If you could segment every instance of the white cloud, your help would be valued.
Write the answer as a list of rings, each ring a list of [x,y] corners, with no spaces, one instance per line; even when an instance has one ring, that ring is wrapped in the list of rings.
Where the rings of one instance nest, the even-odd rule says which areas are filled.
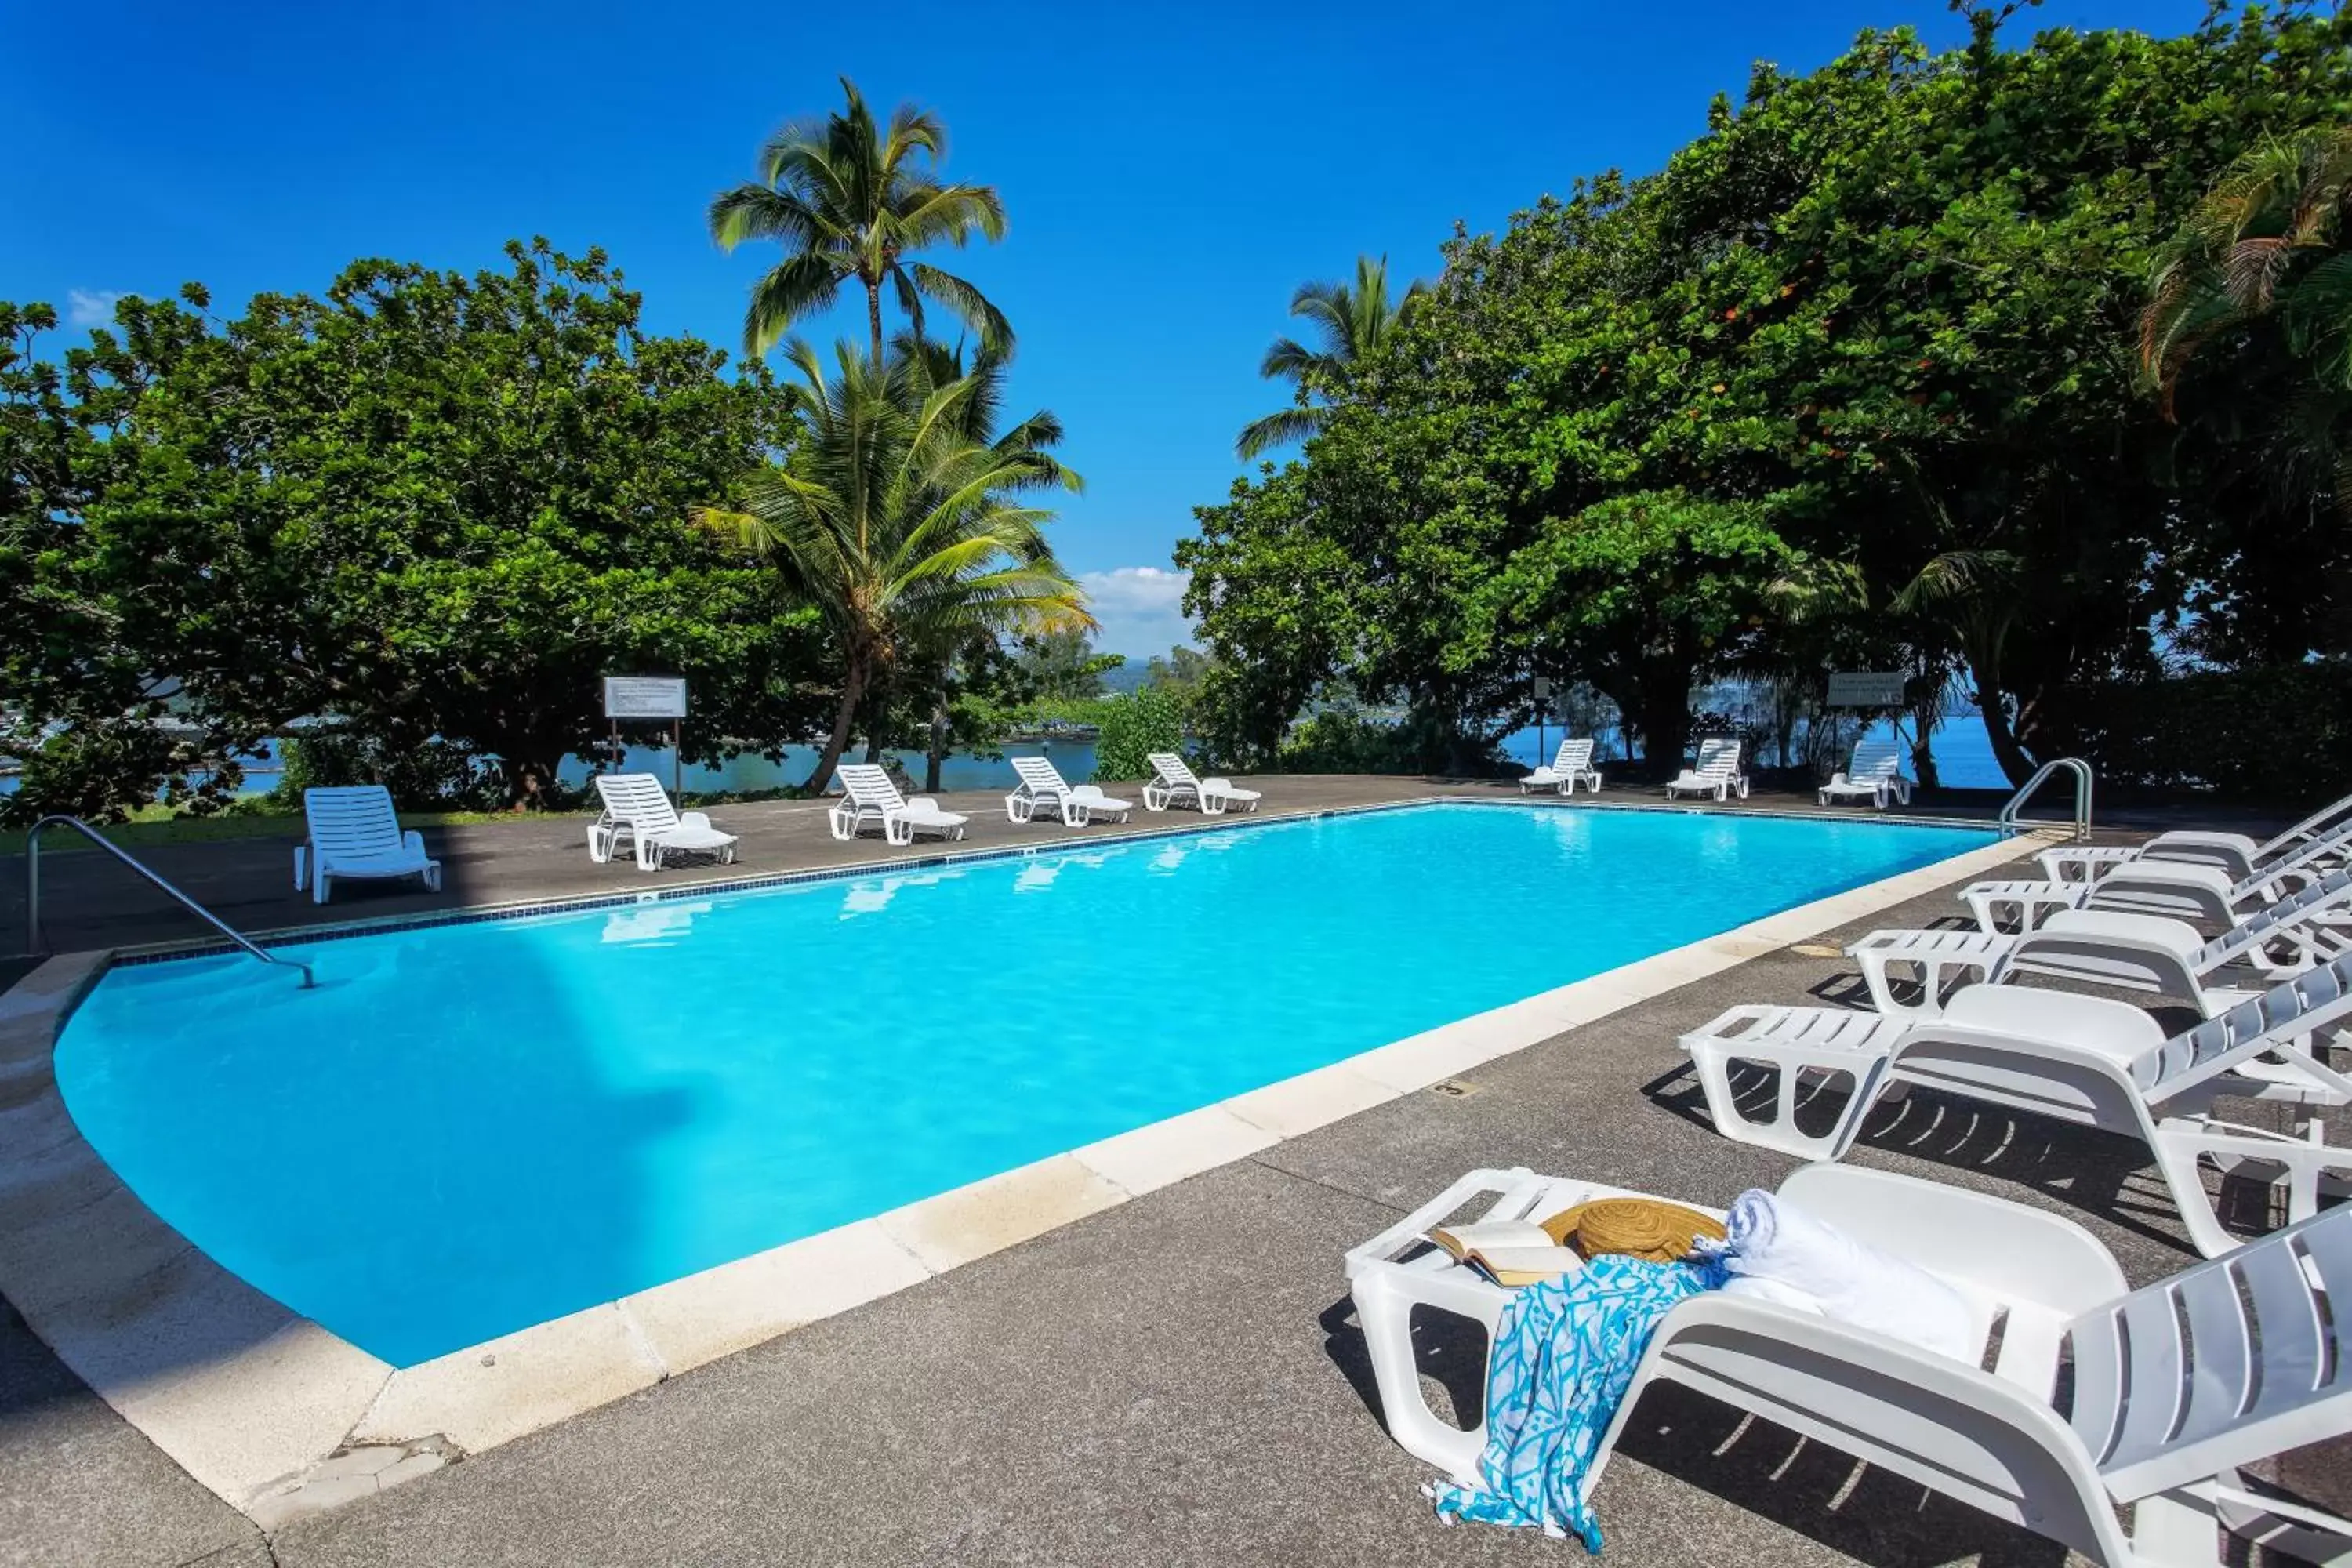
[[[128,296],[128,291],[73,289],[68,290],[67,316],[69,325],[79,328],[90,328],[111,325],[115,303]]]
[[[1098,649],[1139,659],[1177,646],[1193,644],[1192,626],[1181,611],[1181,601],[1191,580],[1188,573],[1153,566],[1126,566],[1080,574],[1078,581],[1090,597],[1092,611],[1102,626],[1094,641]]]

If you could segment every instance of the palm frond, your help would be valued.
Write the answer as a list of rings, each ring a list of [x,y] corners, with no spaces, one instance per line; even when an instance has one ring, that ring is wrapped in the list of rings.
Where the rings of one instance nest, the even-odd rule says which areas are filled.
[[[977,335],[983,350],[1001,360],[1009,359],[1014,342],[1012,329],[1001,311],[971,283],[927,263],[915,262],[907,269],[923,294],[944,304]]]
[[[1329,410],[1319,406],[1289,408],[1263,417],[1245,426],[1235,443],[1236,457],[1244,461],[1253,460],[1275,447],[1306,441],[1322,431]]]

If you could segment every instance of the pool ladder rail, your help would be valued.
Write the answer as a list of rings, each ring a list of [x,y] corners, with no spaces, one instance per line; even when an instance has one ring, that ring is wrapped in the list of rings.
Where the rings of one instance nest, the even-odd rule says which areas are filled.
[[[2084,842],[2091,837],[2094,784],[2094,773],[2089,764],[2080,758],[2063,757],[2043,763],[2001,808],[1997,822],[2003,837],[2016,836],[2033,825],[2021,822],[2019,815],[2023,805],[2044,781],[2062,769],[2070,772],[2074,777],[2074,841]]]
[[[27,952],[37,955],[46,952],[41,923],[39,846],[44,830],[53,826],[68,826],[224,935],[250,956],[266,964],[292,968],[301,974],[300,988],[313,988],[316,980],[310,965],[270,952],[232,927],[83,820],[70,816],[54,815],[42,817],[27,832],[26,846],[27,870],[26,907],[28,928]]]

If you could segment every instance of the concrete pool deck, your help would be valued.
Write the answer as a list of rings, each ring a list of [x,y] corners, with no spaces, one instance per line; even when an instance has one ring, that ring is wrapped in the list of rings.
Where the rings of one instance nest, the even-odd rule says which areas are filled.
[[[613,1405],[335,1512],[284,1524],[269,1539],[214,1507],[13,1324],[0,1344],[0,1562],[188,1563],[220,1549],[281,1563],[783,1561],[1494,1561],[1557,1545],[1467,1529],[1438,1535],[1412,1489],[1420,1468],[1381,1438],[1346,1349],[1338,1255],[1472,1165],[1524,1163],[1719,1203],[1792,1163],[1718,1140],[1691,1115],[1695,1085],[1671,1086],[1675,1033],[1735,1000],[1796,999],[1842,967],[1787,952],[1796,937],[1952,914],[1942,882],[1969,875],[1948,863],[1885,892],[1910,903],[1878,914],[1853,908],[1711,940],[1718,950],[1685,968],[1654,960],[1649,982],[1518,1024],[1534,1031],[1482,1057],[1464,1041],[1315,1085],[1260,1091],[1255,1114],[1079,1160],[1007,1205],[956,1199],[889,1237],[919,1267],[895,1293],[685,1375],[665,1363]],[[1759,1521],[1733,1511],[1709,1543],[1637,1548],[1612,1493],[1688,1513],[1707,1500],[1633,1465],[1613,1471],[1600,1500],[1615,1552],[1648,1562],[1737,1551],[1769,1561],[1835,1560],[1770,1551]],[[2092,1217],[2137,1279],[2179,1267],[2178,1227],[2150,1183],[2110,1225]],[[2030,1128],[2000,1142],[2033,1142],[2116,1202],[2131,1155],[2093,1134]],[[2006,1191],[2039,1178],[2001,1155],[1985,1172],[1875,1146],[1861,1158]],[[100,1454],[125,1478],[113,1505],[91,1519],[66,1453]],[[340,1496],[376,1494],[383,1473],[346,1466]],[[724,1332],[699,1309],[676,1321],[725,1354]],[[1933,1504],[1942,1535],[1888,1537],[1933,1543],[1974,1516]],[[1466,1081],[1461,1098],[1423,1092],[1435,1078]],[[756,1281],[736,1296],[760,1310]]]

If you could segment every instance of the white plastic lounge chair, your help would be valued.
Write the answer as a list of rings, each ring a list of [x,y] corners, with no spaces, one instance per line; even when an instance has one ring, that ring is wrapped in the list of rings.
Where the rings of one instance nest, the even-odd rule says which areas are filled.
[[[593,862],[608,863],[625,837],[633,842],[637,868],[643,871],[659,870],[668,852],[712,854],[726,864],[735,860],[738,837],[714,828],[705,812],[679,813],[660,783],[650,773],[600,774],[593,780],[603,805],[601,816],[589,829],[588,843]]]
[[[2340,1563],[2352,1545],[2352,1522],[2243,1489],[2237,1468],[2352,1431],[2352,1208],[2330,1212],[2134,1292],[2105,1247],[2071,1220],[2011,1201],[1889,1173],[1817,1163],[1791,1173],[1778,1189],[1781,1201],[1952,1286],[1976,1309],[1990,1367],[1764,1300],[1714,1291],[1682,1301],[1661,1321],[1582,1482],[1590,1502],[1645,1387],[1672,1381],[2072,1548],[2111,1568],[2207,1568],[2220,1562],[2222,1529],[2310,1561]],[[1541,1218],[1614,1189],[1520,1171],[1476,1171],[1347,1257],[1347,1269],[1389,1431],[1406,1450],[1465,1484],[1475,1483],[1486,1428],[1455,1429],[1426,1406],[1411,1339],[1413,1310],[1425,1306],[1475,1320],[1491,1337],[1510,1293],[1433,1248],[1407,1257],[1425,1232],[1487,1194],[1498,1194],[1482,1219]],[[2072,1364],[2072,1400],[2063,1413],[2056,1402],[2062,1363]]]
[[[329,902],[332,880],[421,878],[428,891],[441,890],[440,861],[426,855],[420,833],[401,830],[389,791],[382,785],[315,787],[304,790],[307,843],[294,849],[294,887],[299,890],[308,886],[317,905]]]
[[[1175,753],[1148,753],[1155,776],[1143,786],[1146,809],[1157,812],[1168,810],[1172,805],[1188,801],[1205,815],[1220,815],[1234,807],[1255,813],[1263,796],[1260,792],[1234,786],[1229,780],[1218,776],[1203,780],[1196,776],[1181,757]]]
[[[2032,930],[2049,911],[2060,909],[2092,908],[2168,916],[2225,927],[2296,890],[2317,882],[2336,867],[2337,848],[2332,841],[2320,840],[2238,882],[2214,865],[2141,859],[2089,867],[2092,876],[2063,877],[2054,858],[2081,851],[2045,850],[2041,858],[2053,875],[2045,880],[2012,879],[1970,884],[1958,895],[1988,933],[2002,931],[2007,912],[2014,909],[2020,930]]]
[[[1592,793],[1599,794],[1601,784],[1601,773],[1591,765],[1595,742],[1590,739],[1563,739],[1550,765],[1536,767],[1519,782],[1523,795],[1544,789],[1572,796],[1579,784],[1586,784]]]
[[[1860,965],[1876,1012],[1891,1016],[1933,1016],[1951,982],[1965,973],[1997,983],[2016,973],[2068,978],[2196,1001],[2209,1017],[2248,997],[2243,983],[2268,984],[2352,951],[2352,927],[2342,923],[2352,897],[2352,870],[2340,870],[2250,915],[2210,942],[2191,925],[2169,918],[2095,909],[2061,909],[2020,935],[1948,930],[1883,930],[1871,932],[1845,949]],[[1916,997],[1898,997],[1893,989],[1893,965],[1909,965],[1919,983]]]
[[[2271,864],[2294,857],[2313,842],[2324,839],[2342,840],[2352,828],[2352,794],[2335,800],[2267,840],[2257,843],[2249,835],[2203,830],[2176,830],[2159,834],[2141,848],[2149,857],[2203,861],[2219,866],[2240,881]]]
[[[2275,855],[2262,856],[2249,839],[2238,844],[2220,842],[2201,847],[2176,842],[2168,844],[2168,834],[2137,846],[2059,846],[2042,850],[2037,858],[2053,881],[2099,880],[2122,868],[2188,864],[2212,868],[2231,883],[2259,883],[2292,869],[2298,873],[2314,872],[2345,864],[2352,856],[2352,819],[2323,831],[2295,841]],[[2216,840],[2237,839],[2243,836],[2214,835]]]
[[[1087,826],[1097,813],[1126,821],[1132,811],[1130,803],[1107,796],[1097,785],[1068,785],[1051,761],[1043,757],[1017,757],[1010,759],[1019,779],[1016,788],[1004,798],[1009,820],[1017,824],[1031,822],[1041,806],[1057,811],[1066,826]]]
[[[2330,1173],[2352,1173],[2352,1149],[2326,1145],[2315,1119],[2292,1135],[2231,1124],[2209,1114],[2218,1099],[2237,1096],[2319,1108],[2352,1104],[2352,1080],[2313,1056],[2310,1044],[2352,1017],[2352,957],[2341,958],[2290,979],[2168,1039],[2150,1014],[2126,1001],[2035,988],[1985,984],[1962,987],[1937,1017],[1906,1019],[1835,1008],[1751,1005],[1732,1008],[1680,1040],[1692,1056],[1715,1127],[1726,1136],[1808,1158],[1840,1158],[1883,1093],[1918,1085],[2135,1138],[2147,1146],[2195,1244],[2210,1257],[2235,1247],[2200,1177],[2200,1160],[2263,1176],[2284,1190],[2290,1220],[2315,1213],[2320,1189],[2342,1184]],[[1826,1131],[1813,1131],[1796,1118],[1791,1080],[1850,1075],[1857,1086]],[[1733,1062],[1759,1061],[1778,1068],[1781,1081],[1777,1120],[1768,1122],[1747,1115],[1727,1079]]]
[[[1900,749],[1894,742],[1863,742],[1854,746],[1847,769],[1837,773],[1817,791],[1817,803],[1824,806],[1844,800],[1868,800],[1879,810],[1887,809],[1891,799],[1909,806],[1913,782],[1902,775]]]
[[[1711,795],[1719,802],[1727,800],[1735,790],[1741,800],[1749,795],[1749,780],[1739,769],[1742,742],[1731,738],[1710,738],[1700,741],[1694,764],[1685,768],[1664,786],[1669,799],[1681,795]]]
[[[880,826],[887,843],[902,846],[911,844],[918,832],[934,833],[945,838],[963,838],[968,816],[945,811],[930,797],[903,798],[880,764],[841,763],[835,771],[845,792],[845,799],[830,809],[829,823],[834,838],[845,841],[854,837],[869,822]]]

